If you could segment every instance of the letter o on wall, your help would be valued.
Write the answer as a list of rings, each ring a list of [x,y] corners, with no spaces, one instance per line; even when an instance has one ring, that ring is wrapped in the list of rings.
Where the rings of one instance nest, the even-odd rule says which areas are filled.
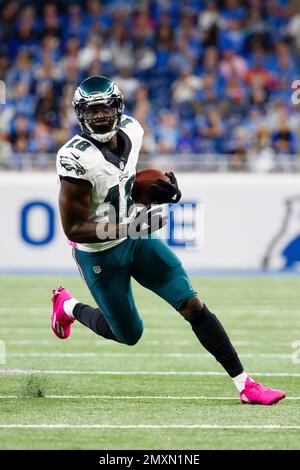
[[[54,237],[55,229],[55,216],[54,209],[48,203],[41,201],[33,201],[23,206],[21,213],[21,235],[23,240],[28,244],[38,246],[45,245],[51,242]],[[45,231],[44,235],[38,238],[33,236],[30,232],[30,228],[28,222],[29,216],[36,208],[41,209],[45,212],[47,222],[45,225]]]

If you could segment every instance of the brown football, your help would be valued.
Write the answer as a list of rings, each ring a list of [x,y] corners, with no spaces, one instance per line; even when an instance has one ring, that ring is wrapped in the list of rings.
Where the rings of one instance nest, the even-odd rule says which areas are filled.
[[[141,204],[148,206],[152,203],[150,192],[150,188],[153,183],[159,179],[166,180],[164,181],[170,182],[170,178],[161,171],[157,169],[148,169],[139,172],[136,174],[136,178],[132,190],[132,198],[136,203]]]

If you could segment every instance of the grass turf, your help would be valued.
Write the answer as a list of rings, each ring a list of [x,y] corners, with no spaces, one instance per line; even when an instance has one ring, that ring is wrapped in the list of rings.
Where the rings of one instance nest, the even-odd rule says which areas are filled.
[[[49,293],[60,281],[82,301],[92,303],[89,293],[79,278],[29,277],[1,276],[0,339],[5,342],[7,358],[0,377],[0,449],[243,449],[299,449],[300,445],[300,372],[299,355],[292,345],[294,341],[300,340],[299,297],[300,278],[287,277],[265,278],[194,278],[193,283],[200,295],[223,322],[239,352],[247,370],[256,373],[259,381],[284,389],[289,399],[271,407],[241,405],[231,381],[226,375],[206,375],[207,372],[223,373],[221,366],[203,350],[186,322],[164,302],[135,284],[135,297],[145,324],[145,332],[139,344],[134,347],[130,347],[103,340],[76,322],[70,340],[61,341],[54,337],[49,326],[50,301]],[[289,375],[265,377],[265,373]]]

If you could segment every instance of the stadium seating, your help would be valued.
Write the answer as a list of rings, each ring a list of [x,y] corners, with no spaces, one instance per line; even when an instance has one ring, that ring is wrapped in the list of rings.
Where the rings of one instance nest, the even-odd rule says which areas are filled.
[[[212,1],[208,0],[124,1],[119,0],[51,1],[39,5],[28,2],[0,1],[0,79],[6,83],[6,105],[0,105],[0,168],[6,168],[13,160],[15,168],[23,168],[27,155],[53,153],[79,129],[71,104],[72,95],[75,85],[89,75],[104,74],[116,80],[124,92],[128,113],[133,114],[145,128],[143,152],[147,154],[186,154],[232,156],[229,166],[231,170],[273,171],[280,168],[279,159],[294,163],[299,151],[300,107],[291,101],[291,82],[299,77],[300,25],[300,11],[295,2],[283,0],[240,2],[236,0]],[[38,158],[39,166],[43,167],[43,159]]]

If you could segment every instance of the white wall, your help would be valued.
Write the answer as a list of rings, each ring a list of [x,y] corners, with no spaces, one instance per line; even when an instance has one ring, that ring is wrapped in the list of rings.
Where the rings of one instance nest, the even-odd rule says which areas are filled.
[[[270,243],[278,234],[278,238],[271,252],[269,267],[278,269],[284,266],[285,261],[281,253],[284,247],[300,233],[300,175],[288,175],[202,174],[195,173],[177,175],[183,195],[183,200],[199,204],[196,228],[198,241],[195,246],[187,248],[174,248],[189,270],[206,269],[260,269]],[[61,228],[57,206],[58,184],[55,174],[21,173],[1,173],[0,179],[1,222],[0,239],[0,271],[17,270],[66,271],[76,269],[65,237]],[[53,238],[49,227],[52,211],[54,215],[54,227]],[[39,203],[29,209],[26,216],[23,208],[32,203]],[[187,209],[185,216],[185,224],[191,220],[191,214]],[[181,209],[178,205],[175,209],[175,219],[180,215]],[[45,240],[40,246],[31,243]],[[49,234],[51,240],[46,241]]]

